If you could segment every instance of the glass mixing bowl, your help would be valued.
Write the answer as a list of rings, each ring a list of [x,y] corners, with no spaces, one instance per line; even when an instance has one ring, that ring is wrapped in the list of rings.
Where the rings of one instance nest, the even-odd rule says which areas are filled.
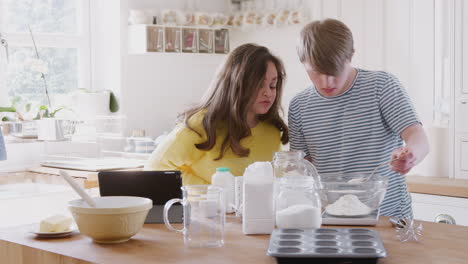
[[[321,174],[322,183],[321,198],[324,211],[329,215],[339,217],[361,217],[366,216],[378,209],[384,198],[386,191],[388,182],[388,178],[377,173],[367,180],[368,174]],[[366,179],[365,181],[350,181],[354,179]]]

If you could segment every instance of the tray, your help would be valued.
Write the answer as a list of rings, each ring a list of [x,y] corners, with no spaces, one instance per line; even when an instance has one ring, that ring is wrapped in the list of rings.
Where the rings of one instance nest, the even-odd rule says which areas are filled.
[[[387,253],[377,232],[371,229],[359,228],[321,228],[317,229],[275,229],[271,235],[267,255],[276,257],[283,262],[288,259],[295,263],[300,258],[339,259],[372,260],[376,262],[378,258],[386,257]]]

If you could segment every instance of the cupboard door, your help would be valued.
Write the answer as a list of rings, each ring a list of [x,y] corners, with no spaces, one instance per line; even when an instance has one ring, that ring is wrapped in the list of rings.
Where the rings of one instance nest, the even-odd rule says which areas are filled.
[[[462,7],[463,11],[462,16],[463,17],[462,22],[461,29],[462,27],[462,41],[463,45],[462,58],[463,62],[462,63],[462,93],[467,94],[468,94],[468,80],[464,77],[468,75],[468,52],[466,52],[468,49],[468,19],[465,19],[466,15],[467,13],[468,15],[468,3],[465,1],[462,2]]]
[[[431,195],[415,193],[411,193],[414,218],[418,220],[421,220],[430,222],[434,222],[436,217],[440,214],[447,214],[451,216],[455,220],[457,225],[468,226],[468,199],[464,198],[442,196],[436,195]]]
[[[466,133],[468,133],[468,118],[465,117],[468,116],[468,99],[466,98],[461,98],[459,102],[459,106],[458,108],[459,112],[459,116],[461,116],[456,120],[460,122],[459,126],[459,132]]]
[[[460,162],[461,162],[460,166],[461,170],[466,171],[468,171],[468,141],[462,141],[461,144],[461,151]]]

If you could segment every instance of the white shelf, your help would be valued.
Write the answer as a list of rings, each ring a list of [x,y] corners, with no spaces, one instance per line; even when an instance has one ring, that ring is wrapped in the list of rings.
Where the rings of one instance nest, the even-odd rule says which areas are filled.
[[[146,54],[151,53],[160,54],[164,53],[171,54],[195,54],[212,55],[216,54],[220,55],[227,54],[230,48],[229,29],[225,28],[182,26],[154,25],[146,24],[128,25],[128,54]],[[222,47],[222,51],[216,51],[216,41],[220,41],[224,44],[218,45],[218,47]],[[187,48],[182,44],[193,41],[192,46]],[[202,50],[199,48],[203,46],[210,47],[212,51]],[[194,30],[194,32],[187,33],[193,35],[187,35],[187,40],[184,39],[187,30]],[[168,45],[174,45],[175,50],[168,48]],[[203,39],[208,40],[208,44],[204,44]],[[171,31],[169,29],[176,29],[177,32]],[[173,35],[167,36],[168,32]],[[191,52],[190,47],[195,50]],[[204,32],[204,37],[201,36]],[[216,37],[218,33],[218,39]]]

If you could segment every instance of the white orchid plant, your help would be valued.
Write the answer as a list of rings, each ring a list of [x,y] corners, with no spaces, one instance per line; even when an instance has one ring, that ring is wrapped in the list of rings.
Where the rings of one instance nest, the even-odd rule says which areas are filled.
[[[28,26],[28,27],[34,47],[35,52],[36,56],[36,59],[30,59],[29,63],[31,67],[31,69],[40,73],[41,79],[43,80],[45,93],[47,98],[48,106],[50,108],[52,107],[49,95],[48,90],[47,82],[45,76],[48,72],[48,67],[47,62],[44,61],[40,59],[38,51],[32,31],[30,26]]]

